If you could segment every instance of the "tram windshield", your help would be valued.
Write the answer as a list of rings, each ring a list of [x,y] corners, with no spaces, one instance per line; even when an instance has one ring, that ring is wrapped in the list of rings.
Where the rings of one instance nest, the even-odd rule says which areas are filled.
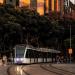
[[[25,47],[23,46],[17,46],[16,48],[16,52],[15,52],[16,54],[16,58],[23,58],[24,57]]]

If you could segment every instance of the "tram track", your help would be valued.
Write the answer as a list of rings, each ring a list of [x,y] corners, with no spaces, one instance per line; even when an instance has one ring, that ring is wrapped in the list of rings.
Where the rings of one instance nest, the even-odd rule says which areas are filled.
[[[74,73],[60,69],[59,69],[55,67],[54,67],[50,64],[46,65],[48,64],[44,64],[40,65],[41,68],[45,70],[53,73],[57,75],[75,75],[75,73]]]
[[[46,66],[42,65],[39,66],[46,71],[52,72],[53,73],[57,75],[61,75],[59,73],[52,71],[54,70],[49,70]]]
[[[40,70],[40,73],[42,73],[41,70],[43,71],[51,74],[52,73],[53,75],[75,75],[75,73],[72,72],[66,71],[64,69],[60,69],[58,67],[52,66],[52,64],[47,64],[45,63],[45,64],[36,64],[36,65],[34,64],[34,65],[32,64],[32,65],[26,65],[24,66],[24,65],[20,65],[20,66],[18,66],[18,67],[20,67],[23,72],[23,74],[20,75],[36,75],[36,74],[34,74],[36,70],[36,73],[38,73],[38,71],[37,70]],[[7,70],[8,75],[12,75],[12,74],[10,74],[10,69],[12,66],[9,66]],[[29,70],[25,70],[25,68],[27,69],[27,68],[30,68],[30,71]],[[34,68],[36,68],[35,70]],[[47,75],[47,74],[44,74]],[[39,67],[37,68],[37,67]],[[17,66],[16,66],[17,67]],[[33,71],[34,71],[34,72]],[[33,73],[32,73],[33,72]],[[38,74],[39,75],[39,74]],[[48,74],[49,75],[49,74]]]
[[[26,75],[32,75],[30,74],[23,70],[23,71],[25,74]]]
[[[11,75],[10,72],[10,70],[11,66],[7,68],[7,75]]]
[[[16,70],[14,69],[18,67],[16,66],[12,65],[14,66],[9,66],[7,69],[7,75],[18,75],[17,72],[18,71],[14,71]],[[19,65],[17,66],[21,69],[19,70],[23,70],[23,66],[19,66]],[[25,74],[22,75],[31,75],[27,73],[28,72],[23,71]],[[23,74],[18,74],[21,75]]]
[[[53,74],[56,75],[61,75],[61,74],[51,71],[43,67],[42,64],[37,65],[40,66],[38,67],[42,69],[40,70],[48,71]],[[24,70],[23,70],[26,75],[32,75],[34,74],[30,74]],[[38,70],[39,70],[39,69],[38,68]]]
[[[30,74],[23,69],[24,68],[23,65],[21,69],[23,70],[23,71],[25,75],[32,75]]]
[[[75,73],[73,72],[72,72],[62,69],[55,67],[50,64],[49,63],[50,66],[59,70],[69,73],[73,75],[75,75]]]

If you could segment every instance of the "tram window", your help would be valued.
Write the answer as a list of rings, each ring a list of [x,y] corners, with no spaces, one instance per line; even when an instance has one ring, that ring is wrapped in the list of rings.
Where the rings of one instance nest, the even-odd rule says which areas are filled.
[[[23,47],[17,47],[16,50],[16,57],[20,58],[24,57],[25,48]]]
[[[36,53],[37,53],[35,50],[27,49],[26,56],[26,58],[32,58],[36,57]]]
[[[36,57],[41,58],[50,58],[53,54],[49,52],[43,52],[30,49],[27,49],[27,51],[25,57],[26,58],[38,58]],[[54,55],[55,55],[55,54],[54,53]]]

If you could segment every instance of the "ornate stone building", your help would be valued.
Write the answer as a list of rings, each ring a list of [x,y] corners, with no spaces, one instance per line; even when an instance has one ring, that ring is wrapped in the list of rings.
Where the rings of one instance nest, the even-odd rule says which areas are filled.
[[[41,15],[48,14],[52,13],[50,12],[60,13],[61,16],[65,14],[66,12],[69,13],[70,13],[70,10],[72,10],[71,14],[74,15],[75,11],[74,6],[74,4],[70,3],[70,0],[0,0],[0,3],[3,4],[11,4],[12,5],[21,7],[26,6],[30,9],[35,10]],[[67,15],[67,14],[66,13],[66,15]],[[69,15],[68,14],[68,16],[69,16]]]
[[[64,0],[0,0],[0,3],[4,3],[9,4],[16,6],[22,7],[23,6],[27,6],[31,9],[35,9],[40,15],[49,14],[51,12],[59,12],[63,13],[64,7]]]

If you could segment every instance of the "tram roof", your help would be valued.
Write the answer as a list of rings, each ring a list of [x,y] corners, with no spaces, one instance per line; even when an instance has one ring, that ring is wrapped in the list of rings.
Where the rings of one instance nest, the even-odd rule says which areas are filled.
[[[56,53],[60,53],[62,52],[54,49],[46,48],[38,48],[34,47],[31,45],[17,45],[14,47],[25,47],[25,48],[37,51],[46,52]]]
[[[32,48],[30,49],[34,50],[43,52],[47,52],[56,53],[60,53],[60,51],[54,49],[44,48],[34,48],[36,49]]]

